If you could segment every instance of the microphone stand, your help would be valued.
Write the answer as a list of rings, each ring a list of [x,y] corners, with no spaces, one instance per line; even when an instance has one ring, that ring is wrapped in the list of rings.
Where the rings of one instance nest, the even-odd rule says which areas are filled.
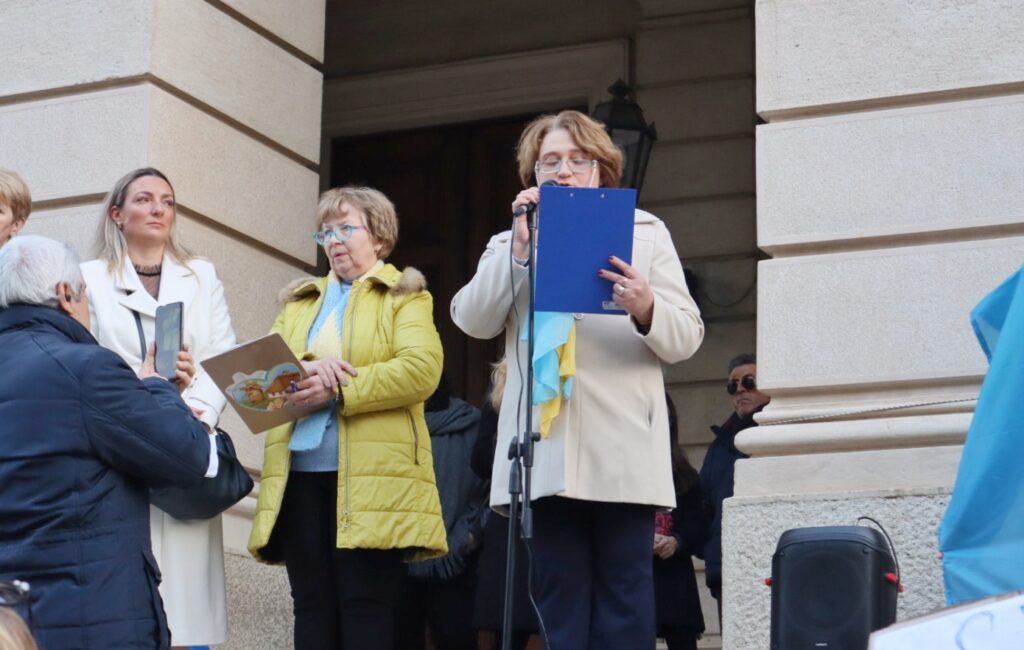
[[[532,537],[531,481],[535,442],[540,441],[540,434],[533,432],[533,368],[532,363],[535,342],[534,329],[536,308],[535,299],[536,264],[536,239],[538,212],[536,207],[530,212],[528,220],[529,240],[529,296],[527,345],[528,349],[525,431],[512,440],[508,453],[511,461],[509,473],[509,492],[510,496],[508,541],[502,635],[502,650],[511,650],[514,584],[519,532],[527,543]],[[519,503],[522,494],[522,511],[520,522]]]

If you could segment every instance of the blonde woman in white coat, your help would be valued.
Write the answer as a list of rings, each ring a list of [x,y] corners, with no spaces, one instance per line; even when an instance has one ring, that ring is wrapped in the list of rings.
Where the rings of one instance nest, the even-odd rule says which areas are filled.
[[[136,371],[142,365],[140,331],[148,346],[154,339],[156,307],[179,301],[183,303],[183,339],[188,351],[181,355],[184,365],[194,373],[200,361],[231,348],[236,342],[221,284],[211,263],[194,257],[181,246],[175,234],[175,196],[169,181],[160,171],[144,167],[121,177],[107,197],[98,236],[99,258],[82,265],[91,307],[92,332],[100,344],[116,352]],[[175,647],[225,643],[227,631],[222,525],[220,516],[207,520],[181,521],[152,506],[150,510],[151,541],[162,575],[160,591]],[[225,405],[225,398],[208,376],[199,371],[181,396],[212,433]]]
[[[686,286],[680,261],[665,225],[652,214],[636,210],[631,265],[610,257],[614,271],[593,269],[608,282],[609,298],[624,309],[627,315],[576,315],[576,369],[571,396],[551,424],[549,436],[536,444],[533,470],[535,591],[551,650],[614,648],[654,649],[655,633],[651,558],[655,509],[675,507],[662,365],[687,359],[699,348],[705,328]],[[507,354],[519,354],[519,363],[510,360],[500,416],[491,495],[492,507],[508,505],[509,462],[504,451],[523,422],[524,400],[519,409],[506,406],[525,398],[517,365],[527,368],[527,343],[520,340],[523,319],[528,313],[528,234],[524,216],[517,218],[512,229],[492,237],[470,282],[457,293],[451,304],[452,319],[466,334],[486,340],[504,332]],[[574,110],[538,118],[524,129],[517,150],[520,177],[526,187],[513,201],[510,209],[541,201],[538,185],[550,180],[571,187],[617,187],[623,156],[599,123]],[[532,422],[541,422],[537,409]]]

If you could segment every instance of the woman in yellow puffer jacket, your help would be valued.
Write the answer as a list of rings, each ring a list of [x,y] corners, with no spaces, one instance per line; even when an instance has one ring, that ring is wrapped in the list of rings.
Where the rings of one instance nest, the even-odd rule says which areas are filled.
[[[260,493],[248,548],[261,562],[285,562],[294,600],[296,648],[391,649],[393,613],[404,575],[403,562],[443,556],[448,550],[434,473],[430,441],[423,414],[423,402],[436,389],[442,368],[442,347],[433,319],[433,303],[422,274],[410,267],[403,271],[383,262],[397,241],[397,219],[393,205],[379,190],[345,187],[326,191],[319,202],[316,241],[323,246],[332,267],[327,276],[297,282],[284,291],[285,304],[273,327],[301,359],[309,375],[288,398],[294,403],[324,406],[296,423],[278,427],[268,432]]]

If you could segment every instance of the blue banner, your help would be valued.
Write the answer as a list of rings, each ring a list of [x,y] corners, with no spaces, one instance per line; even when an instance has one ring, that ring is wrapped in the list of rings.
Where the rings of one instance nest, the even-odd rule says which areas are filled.
[[[1024,273],[1023,267],[981,301],[971,314],[971,321],[980,344],[990,363],[966,440],[951,501],[939,528],[939,547],[943,555],[944,574],[947,602],[953,604],[1024,588],[1024,414],[1022,394],[1024,378]]]

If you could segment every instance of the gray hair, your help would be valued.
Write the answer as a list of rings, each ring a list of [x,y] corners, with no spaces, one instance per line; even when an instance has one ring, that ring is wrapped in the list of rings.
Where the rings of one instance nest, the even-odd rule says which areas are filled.
[[[736,368],[745,365],[756,365],[756,355],[752,353],[742,353],[733,358],[729,363],[728,370],[731,373]]]
[[[105,260],[109,271],[117,270],[122,271],[128,258],[126,238],[111,217],[111,208],[123,208],[126,200],[128,187],[137,179],[152,176],[164,180],[174,191],[168,178],[156,168],[147,167],[134,170],[120,178],[105,198],[96,238],[96,252],[99,258]],[[180,263],[184,264],[195,258],[194,254],[180,243],[177,236],[177,217],[172,222],[168,241],[165,250]]]
[[[18,303],[57,307],[56,286],[65,281],[71,286],[76,296],[80,295],[84,284],[78,254],[66,243],[35,235],[23,235],[13,239],[0,250],[0,309]]]

